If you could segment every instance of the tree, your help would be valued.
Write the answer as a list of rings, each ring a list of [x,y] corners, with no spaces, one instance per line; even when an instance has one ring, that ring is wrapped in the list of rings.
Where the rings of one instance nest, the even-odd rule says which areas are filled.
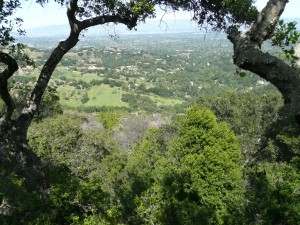
[[[108,111],[106,112],[100,112],[98,117],[98,121],[103,124],[104,128],[108,130],[108,131],[112,131],[113,129],[119,125],[119,122],[121,118],[121,115],[113,111]]]
[[[259,13],[252,3],[256,2],[251,0],[237,1],[214,0],[208,1],[177,1],[169,0],[167,2],[185,10],[192,12],[192,19],[196,21],[201,25],[211,25],[204,27],[216,30],[221,30],[227,32],[228,38],[234,45],[234,52],[233,61],[239,68],[251,71],[274,85],[279,90],[283,97],[287,108],[295,115],[296,122],[300,125],[300,106],[299,102],[300,94],[299,62],[297,62],[299,55],[295,50],[300,46],[298,41],[300,33],[296,31],[295,23],[285,24],[279,19],[288,1],[286,0],[269,0],[264,9]],[[266,52],[261,49],[262,44],[268,40],[272,40],[272,44],[282,47],[287,57],[294,59],[290,66],[283,60]],[[239,29],[241,24],[246,24],[248,29]],[[289,47],[294,46],[294,47],[286,49],[287,45]]]
[[[283,60],[262,51],[261,47],[264,42],[272,38],[273,38],[273,43],[281,45],[285,42],[289,45],[297,43],[299,35],[293,28],[292,24],[283,27],[283,23],[278,21],[288,2],[287,0],[269,0],[266,6],[258,15],[248,30],[243,32],[238,30],[236,27],[231,27],[227,30],[228,34],[228,39],[234,44],[234,63],[239,67],[257,74],[262,78],[270,82],[279,90],[283,97],[286,105],[294,114],[297,123],[300,124],[300,94],[300,79],[299,77],[300,71],[296,64],[287,65]],[[298,58],[294,56],[293,48],[289,51],[284,51],[296,59]],[[278,33],[277,24],[281,27],[284,32]]]
[[[273,136],[267,134],[268,131],[274,122],[280,119],[280,110],[283,105],[281,95],[278,93],[271,93],[262,95],[254,94],[247,94],[243,95],[234,93],[228,93],[223,96],[216,98],[199,98],[197,101],[200,106],[210,108],[215,114],[218,121],[224,121],[229,124],[230,127],[238,137],[242,150],[245,162],[245,164],[255,164],[257,160],[258,155],[261,155],[261,150],[266,144],[268,137]],[[273,127],[279,131],[279,124]],[[273,131],[273,133],[278,133]]]
[[[0,125],[0,130],[4,140],[8,139],[10,143],[14,143],[17,149],[26,144],[26,136],[28,128],[41,102],[42,97],[45,91],[52,74],[57,65],[66,53],[78,43],[81,31],[93,26],[109,23],[120,23],[125,25],[130,29],[136,26],[139,21],[143,21],[147,17],[153,15],[154,9],[151,1],[148,1],[143,4],[139,1],[132,0],[127,2],[103,1],[96,2],[72,0],[68,2],[67,16],[69,21],[70,28],[70,32],[69,36],[66,40],[59,42],[58,46],[53,50],[49,58],[44,65],[40,73],[40,75],[32,92],[30,97],[22,111],[21,115],[15,120],[10,119],[13,111],[13,103],[7,89],[6,81],[19,68],[15,59],[2,51],[1,56],[1,61],[5,63],[8,67],[5,71],[1,73],[1,96],[7,105],[8,111],[6,118],[3,119]],[[36,1],[42,5],[48,1],[40,0]],[[10,37],[5,36],[3,40],[12,41]],[[13,9],[17,8],[19,4],[17,5],[9,6]],[[63,5],[66,1],[56,1]],[[5,7],[2,7],[0,11],[4,13]],[[5,18],[10,14],[5,14],[4,17]],[[10,34],[10,29],[6,33]]]
[[[21,18],[13,18],[12,16],[14,12],[17,8],[20,8],[21,4],[19,0],[14,1],[14,0],[5,1],[1,0],[0,3],[0,57],[0,62],[7,66],[0,74],[0,95],[7,107],[7,112],[5,117],[10,118],[14,110],[15,106],[13,101],[8,91],[7,86],[7,81],[18,69],[18,64],[16,58],[29,64],[33,65],[33,61],[31,61],[27,54],[23,51],[25,46],[19,43],[17,44],[15,43],[15,39],[11,34],[12,30],[17,27],[17,31],[19,35],[24,35],[25,31],[20,28],[23,21]]]
[[[242,162],[240,147],[234,134],[224,122],[217,123],[212,111],[195,106],[188,110],[187,115],[169,125],[165,125],[159,128],[150,128],[140,143],[134,146],[130,152],[114,154],[110,155],[104,159],[102,165],[101,180],[105,192],[109,193],[118,211],[119,221],[130,224],[241,224],[243,197]]]
[[[129,0],[131,1],[112,1],[108,0],[92,1],[85,0],[81,1],[75,0],[66,1],[62,0],[54,0],[59,4],[67,6],[67,15],[70,27],[70,33],[67,39],[58,43],[57,47],[52,51],[48,59],[43,66],[38,79],[32,91],[30,96],[18,117],[13,119],[14,109],[14,104],[7,87],[7,81],[14,73],[18,68],[19,58],[23,63],[34,64],[22,50],[25,46],[20,44],[15,44],[15,39],[12,37],[11,32],[14,25],[18,26],[22,21],[21,19],[10,19],[13,12],[20,6],[20,2],[11,0],[5,1],[0,0],[0,17],[1,21],[0,36],[0,62],[6,64],[4,70],[0,72],[0,95],[7,107],[7,113],[0,120],[0,161],[1,169],[13,171],[19,179],[24,180],[24,188],[30,192],[36,192],[43,196],[48,194],[44,191],[49,188],[50,184],[49,174],[40,158],[28,147],[27,138],[27,132],[30,125],[41,104],[42,99],[54,70],[65,54],[78,43],[81,32],[86,29],[93,26],[109,23],[117,23],[124,24],[130,29],[136,26],[138,22],[143,21],[154,13],[154,8],[151,1]],[[42,5],[46,4],[48,0],[37,0],[36,2]],[[25,33],[19,29],[19,34]],[[1,195],[1,202],[4,199]],[[1,189],[0,193],[5,193]],[[9,198],[8,202],[13,202]]]
[[[82,97],[81,99],[81,103],[84,104],[88,102],[90,100],[87,93],[85,92]]]
[[[192,19],[197,21],[199,25],[203,28],[211,29],[216,30],[226,30],[230,24],[240,25],[243,24],[249,24],[256,18],[257,14],[257,10],[255,6],[253,6],[254,0],[204,0],[206,1],[200,0],[184,0],[180,1],[172,0],[167,0],[163,1],[157,1],[162,2],[174,10],[178,10],[180,8],[184,10],[190,11],[192,15]]]
[[[169,188],[171,190],[164,190],[169,201],[165,209],[165,213],[164,218],[170,220],[175,219],[172,224],[239,224],[238,219],[242,209],[243,190],[242,171],[242,161],[241,152],[235,136],[224,122],[217,123],[214,114],[209,110],[205,109],[201,109],[197,106],[193,106],[188,112],[186,118],[184,118],[179,127],[179,138],[177,143],[174,143],[173,150],[173,158],[177,158],[178,162],[174,165],[173,169],[167,172],[164,179],[165,185],[162,189]],[[192,210],[188,213],[180,213],[186,210]]]

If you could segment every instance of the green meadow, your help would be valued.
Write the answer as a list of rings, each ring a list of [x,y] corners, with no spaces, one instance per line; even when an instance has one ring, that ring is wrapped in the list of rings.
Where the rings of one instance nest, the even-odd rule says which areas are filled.
[[[102,84],[97,86],[93,86],[89,88],[78,88],[71,86],[65,81],[61,78],[63,77],[69,81],[74,79],[77,83],[79,80],[89,83],[93,80],[103,80],[103,78],[98,76],[95,74],[82,75],[78,72],[74,71],[68,71],[64,68],[60,67],[55,73],[52,80],[56,83],[59,82],[64,82],[64,85],[57,85],[57,91],[60,97],[60,102],[64,108],[77,108],[82,106],[89,107],[99,107],[103,106],[118,107],[129,107],[128,103],[121,101],[122,94],[131,93],[127,91],[123,91],[121,87],[112,87],[106,84]],[[167,106],[171,106],[185,102],[179,99],[162,97],[153,95],[154,94],[148,95],[142,94],[142,96],[148,96],[159,106],[163,105]],[[83,103],[82,100],[83,95],[88,95],[88,101]]]

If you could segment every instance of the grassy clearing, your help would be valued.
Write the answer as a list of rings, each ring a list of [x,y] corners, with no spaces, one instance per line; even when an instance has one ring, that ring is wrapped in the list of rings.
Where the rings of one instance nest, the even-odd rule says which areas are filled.
[[[31,55],[29,56],[33,59],[36,59],[43,56],[44,54],[44,52],[42,51],[33,51],[29,49],[26,49],[25,52],[29,55]]]
[[[78,81],[80,80],[84,81],[88,83],[92,80],[103,80],[103,78],[98,76],[95,74],[91,74],[82,76],[78,77],[74,78],[76,77],[73,78]]]
[[[69,71],[63,68],[59,67],[60,68],[57,68],[54,72],[52,77],[55,79],[59,78],[61,76],[65,76],[67,78],[71,79],[71,78],[75,79],[79,77],[80,78],[82,77],[80,72],[74,71]]]
[[[64,85],[57,85],[57,91],[60,97],[60,102],[63,107],[70,108],[77,108],[81,106],[91,107],[95,106],[98,107],[102,106],[123,107],[129,107],[129,104],[121,101],[122,94],[129,93],[125,91],[118,87],[111,87],[108,85],[92,86],[89,90],[76,88],[65,83]],[[54,83],[56,81],[63,81],[59,78],[63,76],[69,79],[80,80],[84,81],[88,83],[92,80],[103,80],[103,78],[98,76],[95,74],[81,75],[80,72],[69,71],[64,68],[59,67],[54,73],[50,83]],[[163,105],[168,106],[172,106],[183,103],[185,101],[179,99],[171,98],[159,97],[161,96],[147,95],[143,94],[143,96],[148,96],[159,106]],[[82,99],[85,94],[88,94],[89,101],[83,104]],[[30,74],[30,76],[38,77],[38,70],[33,70]]]
[[[123,106],[128,107],[128,103],[122,102],[121,99],[122,96],[121,91],[119,88],[112,88],[107,85],[102,85],[94,87],[93,87],[89,90],[84,90],[76,89],[73,87],[67,85],[63,85],[63,86],[58,87],[58,91],[60,98],[60,103],[65,107],[78,108],[76,107],[83,106],[119,106],[119,107]],[[81,100],[82,96],[86,93],[87,93],[90,100],[84,104],[82,104]]]
[[[64,76],[69,79],[73,79],[78,81],[81,80],[86,82],[90,82],[92,80],[103,80],[103,78],[98,76],[96,73],[85,74],[83,75],[82,76],[81,72],[75,71],[69,71],[62,67],[58,67],[60,68],[55,71],[54,70],[53,78],[55,79],[59,79],[60,76]]]
[[[128,103],[123,102],[121,101],[122,93],[121,89],[119,88],[114,87],[112,88],[107,85],[102,85],[94,87],[93,87],[88,91],[88,95],[90,100],[85,104],[83,105],[88,106],[104,106],[102,105],[111,106],[124,106],[128,107]]]
[[[74,87],[66,85],[62,85],[58,87],[57,90],[59,94],[60,100],[61,105],[65,107],[69,107],[76,108],[82,105],[81,100],[82,97],[85,91],[83,90],[75,89]]]
[[[156,102],[158,106],[161,105],[173,106],[177,104],[181,104],[185,101],[181,100],[172,98],[168,98],[157,96],[149,96],[151,99],[152,100]]]
[[[102,85],[93,87],[89,90],[80,89],[76,89],[73,87],[67,85],[63,85],[58,87],[58,92],[60,96],[60,101],[63,106],[66,107],[76,108],[80,106],[112,106],[123,107],[121,106],[129,107],[128,103],[123,102],[121,101],[122,93],[128,93],[121,90],[121,88],[114,87],[110,87],[107,85],[102,84]],[[176,99],[166,98],[161,97],[157,96],[150,96],[151,99],[156,102],[158,106],[161,105],[170,105],[172,106],[176,104],[180,104],[184,102],[184,101]],[[89,101],[82,105],[81,98],[86,93],[88,93]]]

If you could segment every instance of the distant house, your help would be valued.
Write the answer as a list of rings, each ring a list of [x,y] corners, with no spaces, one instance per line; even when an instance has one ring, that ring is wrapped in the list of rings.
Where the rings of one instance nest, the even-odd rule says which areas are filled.
[[[191,99],[192,97],[191,96],[187,94],[187,91],[184,97],[187,99]]]
[[[157,71],[160,72],[165,72],[165,70],[161,68],[157,68]]]
[[[90,67],[89,65],[87,69],[90,70],[95,70],[99,68],[94,65],[91,65]]]

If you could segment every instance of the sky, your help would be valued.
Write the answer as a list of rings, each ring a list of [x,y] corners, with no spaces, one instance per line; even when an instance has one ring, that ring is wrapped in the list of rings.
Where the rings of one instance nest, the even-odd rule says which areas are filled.
[[[66,13],[66,8],[63,8],[57,4],[51,1],[44,8],[39,5],[35,3],[35,0],[21,0],[22,4],[22,9],[18,9],[15,15],[20,17],[24,19],[23,28],[28,29],[37,27],[41,27],[51,25],[64,24],[68,24]],[[282,16],[284,18],[300,18],[300,0],[291,0],[287,5],[285,10]],[[185,19],[191,18],[187,12],[180,12],[176,14],[172,13],[164,16],[164,20],[173,20],[187,18]],[[268,0],[257,0],[256,5],[259,10],[263,8]],[[157,18],[161,18],[163,14],[160,12],[157,14]]]

